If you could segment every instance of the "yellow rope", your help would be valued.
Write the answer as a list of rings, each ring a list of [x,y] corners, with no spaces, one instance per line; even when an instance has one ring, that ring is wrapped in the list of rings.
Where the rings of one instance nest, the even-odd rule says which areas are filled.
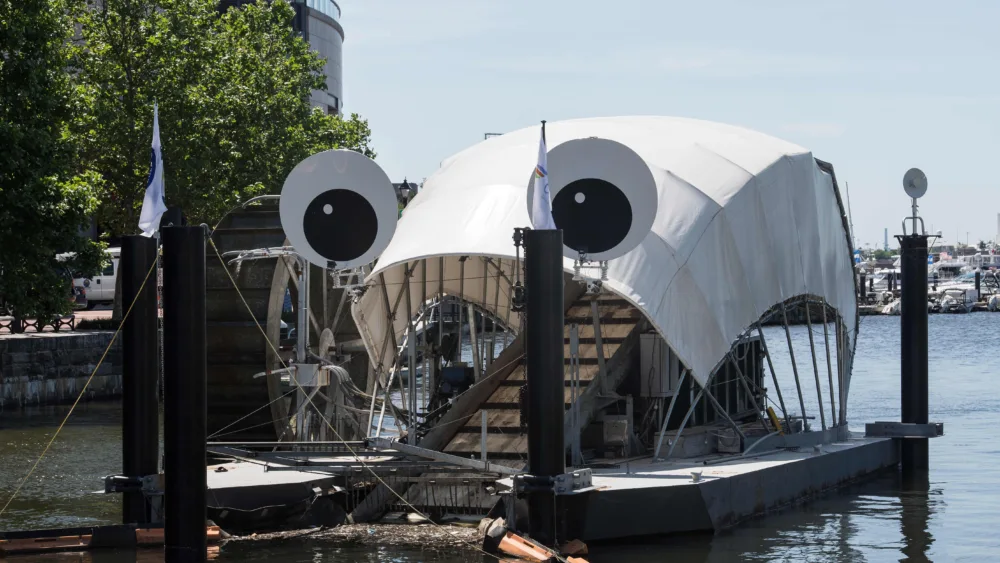
[[[133,307],[151,274],[156,266],[155,260],[150,269],[147,273],[141,285],[104,352],[71,407],[40,455],[27,474],[18,485],[14,492],[0,511],[1,517],[35,470],[50,448],[72,414],[77,405],[84,395],[86,391],[106,357],[119,334]]]
[[[353,449],[343,438],[336,429],[317,407],[309,395],[294,377],[289,378],[304,395],[319,417],[344,445],[355,460],[371,473],[374,478],[414,512],[435,526],[441,529],[479,552],[497,560],[502,561],[498,556],[487,552],[477,545],[470,543],[454,534],[447,526],[443,526],[435,522],[410,503],[379,476]],[[250,313],[256,325],[283,366],[287,367],[268,337],[267,333],[261,326],[249,305],[243,296],[236,281],[230,272],[213,240],[210,237],[209,241],[212,247],[244,305]]]

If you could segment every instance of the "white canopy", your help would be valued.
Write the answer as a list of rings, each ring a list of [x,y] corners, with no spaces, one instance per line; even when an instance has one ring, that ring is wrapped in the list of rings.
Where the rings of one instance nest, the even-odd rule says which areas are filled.
[[[694,119],[638,116],[567,120],[546,125],[549,150],[568,140],[594,136],[619,141],[638,153],[653,170],[660,199],[653,227],[642,243],[628,254],[610,262],[606,287],[638,306],[702,385],[738,336],[776,303],[808,294],[822,298],[839,311],[848,330],[848,350],[852,351],[857,317],[852,254],[832,176],[822,170],[807,149],[747,129]],[[386,288],[370,287],[352,308],[374,365],[389,370],[393,356],[391,331],[399,343],[407,327],[404,269],[408,263],[414,270],[410,280],[410,313],[419,311],[422,294],[435,295],[443,284],[444,293],[461,296],[517,326],[517,316],[508,312],[507,283],[483,257],[501,265],[504,276],[513,279],[513,228],[528,226],[527,187],[537,156],[540,127],[533,126],[482,142],[446,160],[404,211],[391,242],[378,261],[368,283]],[[387,313],[398,298],[400,302],[390,328]],[[461,289],[461,256],[469,256]],[[566,271],[572,271],[572,260],[565,259]],[[420,259],[427,259],[425,276]]]

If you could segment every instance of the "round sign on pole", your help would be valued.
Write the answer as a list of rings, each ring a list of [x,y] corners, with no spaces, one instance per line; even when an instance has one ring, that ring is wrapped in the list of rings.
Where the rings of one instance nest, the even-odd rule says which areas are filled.
[[[918,168],[912,168],[904,174],[903,183],[905,192],[912,198],[917,199],[923,196],[927,189],[927,179],[925,174]]]
[[[393,186],[387,175],[373,160],[358,152],[346,150],[331,150],[312,155],[295,166],[283,185],[279,207],[282,226],[289,241],[299,255],[317,266],[333,269],[346,269],[370,263],[386,248],[394,232],[398,216],[397,200]]]

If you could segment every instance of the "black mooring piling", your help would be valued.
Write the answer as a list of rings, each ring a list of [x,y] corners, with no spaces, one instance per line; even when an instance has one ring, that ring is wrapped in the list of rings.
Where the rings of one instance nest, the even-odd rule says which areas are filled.
[[[123,475],[130,477],[154,475],[158,472],[159,434],[157,391],[159,365],[156,286],[157,274],[151,271],[156,261],[157,248],[155,239],[139,236],[124,236],[121,243],[120,277],[122,285],[122,301],[125,307],[132,306],[122,328],[122,390],[123,394],[122,443]],[[124,524],[149,524],[151,514],[142,492],[126,492],[123,497],[122,518]]]
[[[565,473],[564,422],[564,318],[563,235],[561,230],[526,230],[524,234],[525,254],[526,326],[526,375],[528,394],[528,472],[535,477],[552,477]],[[544,488],[529,494],[529,533],[533,539],[547,545],[555,544],[556,513],[553,490]]]
[[[206,300],[205,229],[200,227],[167,227],[162,230],[163,252],[164,357],[164,471],[165,475],[164,508],[165,559],[167,563],[204,562],[207,556],[206,523],[206,446],[207,412],[206,366],[207,356],[206,333]]]
[[[927,277],[928,235],[898,235],[901,248],[901,371],[901,422],[927,424],[929,384],[928,379],[928,292]],[[928,464],[928,439],[902,439],[901,444],[901,465],[904,471],[927,470]]]

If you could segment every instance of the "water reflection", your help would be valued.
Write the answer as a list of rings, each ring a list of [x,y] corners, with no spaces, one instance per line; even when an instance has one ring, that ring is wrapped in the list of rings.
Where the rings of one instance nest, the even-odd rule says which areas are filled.
[[[82,563],[163,563],[164,557],[162,549],[144,549],[146,550],[128,551],[97,550],[86,552],[75,552],[27,555],[10,557],[6,559],[12,563],[45,563],[49,562]],[[217,560],[219,550],[215,550],[214,555],[210,555],[208,560]]]
[[[715,535],[710,534],[661,538],[592,546],[589,560],[594,563],[617,561],[647,563],[667,561],[682,563],[714,563],[734,561],[825,561],[851,563],[862,561],[930,561],[929,551],[934,541],[928,525],[940,501],[941,489],[932,489],[926,474],[908,479],[893,471],[885,473],[870,481],[827,494],[809,504],[747,522],[734,529]],[[893,528],[901,531],[897,537],[892,532]]]
[[[913,481],[891,471],[869,481],[824,496],[812,502],[747,522],[722,534],[662,538],[593,546],[588,560],[595,562],[843,561],[992,561],[1000,551],[996,490],[1000,492],[1000,451],[993,437],[1000,422],[1000,394],[993,392],[1000,363],[998,325],[1000,315],[935,315],[930,318],[931,420],[946,422],[946,435],[930,442],[931,473]],[[117,496],[89,493],[101,487],[101,477],[120,470],[120,417],[115,405],[81,405],[34,475],[0,521],[0,530],[116,523],[121,516]],[[899,419],[899,317],[864,317],[852,382],[849,414],[853,430],[861,431],[865,422]],[[317,541],[298,540],[280,543],[232,543],[224,546],[217,561],[266,561],[270,563],[411,562],[454,563],[480,559],[470,552],[332,545]],[[66,407],[0,414],[0,504],[5,500],[30,467],[60,421]],[[97,561],[110,563],[163,560],[160,552],[36,556],[35,561]],[[808,335],[803,327],[792,327],[794,346],[808,348]],[[774,354],[785,335],[765,330]],[[639,507],[651,516],[683,507]],[[806,397],[807,414],[815,415],[816,397]],[[793,396],[794,380],[785,379],[786,401]]]
[[[901,489],[900,493],[901,509],[900,527],[903,540],[903,546],[901,551],[905,557],[904,561],[921,562],[930,561],[928,553],[934,540],[928,526],[934,501],[931,497],[930,479],[926,470],[912,474],[904,473],[901,477]],[[941,491],[935,491],[936,496]]]
[[[927,474],[904,478],[899,472],[885,472],[872,480],[825,495],[811,503],[747,522],[736,528],[716,535],[698,534],[592,545],[587,559],[593,563],[620,562],[650,563],[668,561],[675,563],[718,563],[736,561],[767,562],[825,561],[851,563],[862,561],[904,561],[916,563],[935,560],[930,550],[935,540],[930,531],[930,521],[942,508],[942,488],[932,485]],[[270,561],[286,563],[328,563],[352,561],[385,562],[433,562],[448,563],[485,560],[482,556],[469,552],[331,545],[321,541],[304,540],[291,542],[237,542],[224,546],[215,561]],[[65,554],[59,559],[51,555],[13,558],[16,562],[67,561],[94,563],[149,563],[162,561],[162,552],[147,550],[127,553],[96,552],[89,554]]]

